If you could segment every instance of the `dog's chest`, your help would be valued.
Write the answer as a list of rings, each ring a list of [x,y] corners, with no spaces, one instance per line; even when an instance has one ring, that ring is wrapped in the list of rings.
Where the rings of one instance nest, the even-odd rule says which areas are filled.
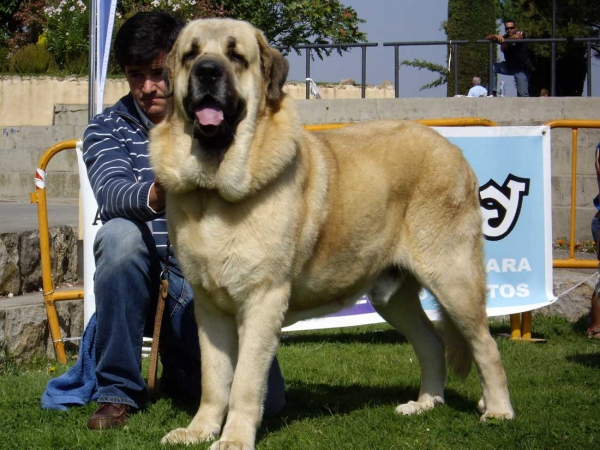
[[[259,211],[260,207],[248,207],[239,204],[233,205],[219,201],[205,201],[200,205],[193,207],[184,203],[169,220],[170,233],[176,233],[177,254],[187,279],[190,283],[201,286],[211,297],[225,294],[234,298],[244,296],[251,290],[262,284],[276,282],[278,277],[284,278],[290,269],[293,252],[293,242],[287,237],[290,224],[276,219],[274,215]]]

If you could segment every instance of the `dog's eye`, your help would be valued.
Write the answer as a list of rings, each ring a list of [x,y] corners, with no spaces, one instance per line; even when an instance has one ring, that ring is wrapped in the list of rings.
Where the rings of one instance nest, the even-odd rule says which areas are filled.
[[[195,59],[197,55],[197,52],[193,50],[190,50],[183,55],[182,60],[185,63],[189,62]]]
[[[246,64],[246,60],[241,54],[234,52],[236,51],[231,51],[230,54],[230,58],[233,62],[245,65]]]

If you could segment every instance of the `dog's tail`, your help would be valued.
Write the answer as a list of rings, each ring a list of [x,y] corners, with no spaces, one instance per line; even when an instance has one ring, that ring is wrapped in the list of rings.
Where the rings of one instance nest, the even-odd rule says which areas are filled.
[[[467,341],[447,314],[442,309],[441,313],[442,317],[441,324],[442,332],[446,345],[446,355],[447,363],[451,371],[461,378],[461,380],[465,381],[470,372],[473,361],[473,355]]]

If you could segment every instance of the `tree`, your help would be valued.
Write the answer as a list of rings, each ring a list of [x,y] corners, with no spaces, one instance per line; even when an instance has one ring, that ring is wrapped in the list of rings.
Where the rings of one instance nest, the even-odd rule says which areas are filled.
[[[140,11],[160,9],[170,11],[188,21],[196,18],[215,17],[232,17],[248,21],[263,31],[272,45],[288,48],[303,44],[356,43],[366,41],[366,35],[358,29],[363,22],[352,7],[345,6],[338,0],[126,0],[118,0],[115,32],[123,21]],[[86,8],[90,0],[3,0],[0,6],[0,49],[9,47],[12,52],[24,44],[37,42],[41,36],[46,41],[59,67],[69,69],[69,61],[85,63],[89,34]],[[319,56],[331,53],[331,49],[318,49],[314,52]]]
[[[484,86],[488,79],[489,51],[488,46],[473,44],[459,46],[458,87],[458,92],[454,92],[454,65],[456,61],[456,55],[452,56],[450,70],[443,66],[420,60],[402,61],[401,64],[431,71],[440,75],[438,79],[422,87],[421,90],[442,85],[447,83],[447,96],[453,96],[457,94],[466,94],[471,86],[471,81],[474,76],[481,76]],[[472,0],[448,0],[448,19],[441,24],[449,40],[467,40],[471,41],[480,40],[497,29],[496,21],[497,13],[497,0],[489,0],[473,2]]]
[[[48,4],[49,0],[4,0],[0,6],[0,46],[6,46],[13,52],[24,45],[32,43],[36,43],[43,32],[47,22],[43,10]]]
[[[585,0],[557,0],[556,21],[556,37],[566,38],[585,37],[600,37],[600,12],[596,3]],[[582,96],[584,82],[587,74],[587,58],[586,45],[582,43],[570,42],[556,45],[556,96]],[[545,0],[507,0],[500,3],[500,9],[504,17],[510,17],[516,20],[518,28],[524,30],[528,38],[552,38],[552,2]],[[529,44],[530,53],[536,69],[530,78],[530,92],[539,93],[542,88],[551,88],[551,44],[537,44]],[[597,58],[599,47],[596,43],[595,48]]]
[[[448,0],[448,20],[442,25],[449,40],[465,40],[474,41],[483,39],[487,35],[496,30],[497,5],[496,0],[473,1],[469,0]],[[459,94],[466,95],[472,85],[471,81],[474,76],[482,77],[482,84],[487,84],[489,69],[489,47],[485,45],[470,44],[459,46],[458,87],[458,92],[454,92],[454,70],[452,66],[448,78],[448,96]],[[451,61],[455,62],[457,58],[453,57]]]
[[[306,44],[357,43],[366,41],[366,34],[359,30],[359,24],[366,22],[359,18],[356,12],[353,8],[345,6],[337,0],[284,0],[280,1],[266,0],[225,0],[221,3],[227,11],[228,16],[248,21],[264,32],[271,45],[288,48],[298,45]],[[322,53],[330,54],[330,50],[315,49],[315,51],[322,59]]]
[[[116,29],[127,19],[139,12],[161,10],[168,11],[186,21],[190,21],[195,19],[213,17],[224,17],[226,12],[218,0],[119,0],[117,6],[117,12]]]
[[[18,27],[18,22],[14,17],[24,0],[3,0],[0,4],[0,46],[5,45],[7,41]]]

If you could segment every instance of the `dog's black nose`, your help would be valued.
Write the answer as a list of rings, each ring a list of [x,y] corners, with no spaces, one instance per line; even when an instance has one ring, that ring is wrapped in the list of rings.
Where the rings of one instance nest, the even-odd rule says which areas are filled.
[[[207,59],[208,60],[202,60],[196,65],[195,72],[198,78],[200,78],[203,83],[207,84],[211,84],[223,76],[223,69],[220,63],[216,61]]]

